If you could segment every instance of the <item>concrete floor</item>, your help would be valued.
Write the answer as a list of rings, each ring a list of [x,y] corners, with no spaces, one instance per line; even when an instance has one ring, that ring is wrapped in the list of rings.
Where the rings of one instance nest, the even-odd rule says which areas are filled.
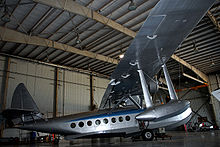
[[[168,135],[172,135],[172,140],[168,139],[162,140],[160,139],[148,142],[144,141],[138,141],[132,142],[130,138],[114,138],[108,139],[110,138],[104,139],[94,139],[93,141],[90,139],[79,139],[74,141],[70,143],[71,142],[63,140],[58,144],[60,145],[55,145],[47,143],[34,144],[30,145],[20,145],[18,146],[25,147],[29,146],[34,147],[40,147],[38,146],[44,147],[49,146],[70,147],[79,147],[86,146],[84,147],[100,146],[105,147],[109,146],[116,147],[122,146],[127,147],[133,146],[138,147],[220,147],[220,130],[216,131],[204,132],[191,132],[187,133],[181,132],[167,132]]]

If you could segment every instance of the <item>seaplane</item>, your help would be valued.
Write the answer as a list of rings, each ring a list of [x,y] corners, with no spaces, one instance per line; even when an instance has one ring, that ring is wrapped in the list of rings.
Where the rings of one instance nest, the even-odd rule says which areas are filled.
[[[160,0],[151,11],[139,31],[122,58],[111,76],[110,81],[105,92],[98,110],[70,115],[61,117],[44,119],[40,111],[24,84],[19,84],[15,90],[12,100],[11,108],[4,110],[2,113],[6,121],[9,126],[21,129],[41,132],[58,134],[63,135],[65,139],[70,140],[87,137],[120,136],[126,137],[133,136],[142,136],[143,140],[152,140],[154,136],[154,130],[161,128],[170,128],[179,126],[185,124],[190,120],[192,113],[189,101],[182,100],[178,99],[166,66],[166,63],[174,52],[181,44],[182,42],[207,12],[216,0]],[[158,105],[153,104],[151,93],[158,89],[158,82],[155,76],[159,71],[163,71],[168,89],[170,99],[169,103]],[[128,101],[133,105],[126,105]]]

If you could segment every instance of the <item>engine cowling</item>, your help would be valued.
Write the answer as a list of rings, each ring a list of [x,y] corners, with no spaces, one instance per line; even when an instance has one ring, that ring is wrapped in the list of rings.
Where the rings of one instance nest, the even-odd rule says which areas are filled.
[[[156,83],[152,81],[150,81],[149,84],[149,89],[150,93],[156,93],[158,91],[159,87],[157,80]]]

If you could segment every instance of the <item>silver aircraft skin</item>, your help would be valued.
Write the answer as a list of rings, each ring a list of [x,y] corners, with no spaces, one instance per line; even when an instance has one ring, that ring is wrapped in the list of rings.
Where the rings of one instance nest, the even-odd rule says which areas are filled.
[[[139,124],[142,118],[138,118],[143,112],[146,117],[143,118],[144,122],[148,129],[155,129],[159,127],[175,127],[179,126],[188,122],[191,117],[191,109],[188,101],[171,101],[166,105],[161,105],[150,110],[142,109],[138,109],[133,107],[123,108],[119,108],[114,111],[110,113],[110,109],[105,110],[101,110],[76,114],[74,115],[65,116],[60,118],[56,118],[48,119],[47,121],[43,120],[36,121],[35,123],[31,122],[17,128],[28,130],[34,130],[40,132],[45,132],[58,134],[65,135],[65,139],[71,140],[76,138],[87,137],[97,135],[109,135],[116,136],[114,135],[126,136],[130,136],[137,133],[141,132],[140,124]],[[157,118],[152,118],[151,112],[149,112],[153,110],[157,114],[158,114]],[[163,110],[167,109],[168,113]]]
[[[213,91],[212,90],[212,94],[220,103],[220,89],[218,89]]]
[[[3,115],[8,121],[9,126],[13,126],[21,129],[30,130],[48,133],[52,133],[64,135],[66,139],[71,139],[87,137],[98,137],[107,135],[114,136],[118,135],[125,136],[132,136],[137,134],[141,134],[145,140],[152,140],[152,130],[163,127],[168,128],[176,127],[184,124],[189,121],[192,112],[189,101],[179,100],[177,96],[166,66],[166,63],[174,52],[205,14],[216,0],[160,0],[152,10],[134,39],[121,60],[112,74],[110,82],[102,99],[99,110],[95,111],[76,114],[57,118],[43,119],[40,111],[27,90],[23,84],[19,84],[14,93],[12,100],[11,108],[3,111]],[[151,95],[152,91],[157,91],[157,79],[154,77],[161,69],[162,68],[168,88],[169,96],[171,100],[166,104],[156,106],[153,103]],[[133,103],[132,107],[129,106],[120,108],[121,102],[129,100]],[[139,102],[132,97],[137,95],[141,98]],[[143,106],[142,100],[143,98],[146,106]]]

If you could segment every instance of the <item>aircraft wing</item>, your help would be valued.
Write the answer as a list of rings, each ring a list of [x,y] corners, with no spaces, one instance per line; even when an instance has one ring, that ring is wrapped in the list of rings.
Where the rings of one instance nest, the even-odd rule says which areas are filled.
[[[174,52],[182,42],[197,24],[200,20],[206,13],[215,1],[216,0],[160,0],[152,10],[127,50],[123,58],[117,66],[111,76],[111,81],[104,95],[101,103],[100,108],[105,108],[106,102],[109,98],[117,99],[122,97],[122,95],[130,93],[141,89],[137,69],[142,69],[145,74],[146,81],[149,83],[153,77],[161,68],[162,64],[166,63]]]
[[[213,90],[212,94],[220,103],[220,89],[218,89],[214,91]]]

